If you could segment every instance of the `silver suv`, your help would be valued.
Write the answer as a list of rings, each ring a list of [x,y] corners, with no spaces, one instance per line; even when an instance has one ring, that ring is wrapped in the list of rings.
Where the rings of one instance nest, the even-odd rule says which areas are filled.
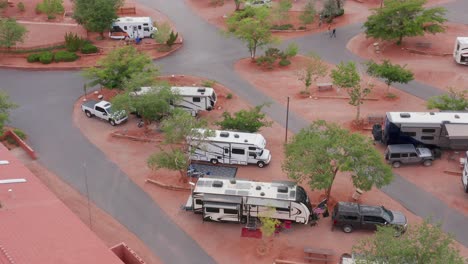
[[[397,168],[401,166],[401,164],[421,163],[425,166],[431,166],[434,159],[434,157],[430,149],[426,148],[417,148],[410,144],[397,144],[393,145],[388,145],[388,146],[385,152],[385,158],[388,163],[392,164],[393,168]]]

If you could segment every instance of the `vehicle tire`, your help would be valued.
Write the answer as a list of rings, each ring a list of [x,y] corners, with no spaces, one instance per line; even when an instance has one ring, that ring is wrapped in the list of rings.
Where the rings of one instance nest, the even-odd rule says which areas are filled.
[[[425,160],[423,163],[423,165],[427,167],[432,165],[432,161],[430,160]]]
[[[150,34],[150,38],[153,38],[154,36],[154,34]]]
[[[117,125],[116,124],[114,120],[113,119],[109,119],[109,123],[113,126]]]
[[[353,231],[353,227],[350,225],[346,225],[342,226],[342,228],[343,232],[347,233],[351,233]]]
[[[241,224],[246,224],[247,222],[247,217],[246,216],[242,216],[241,218],[241,222],[240,220]]]
[[[263,168],[265,165],[265,163],[263,161],[259,161],[258,163],[257,161],[257,165],[259,168]]]
[[[218,164],[218,160],[216,159],[211,159],[211,161],[210,162],[214,165]]]
[[[85,113],[88,118],[92,118],[93,116],[90,111],[86,110]]]
[[[399,168],[401,165],[401,163],[397,161],[396,161],[392,163],[393,168]]]

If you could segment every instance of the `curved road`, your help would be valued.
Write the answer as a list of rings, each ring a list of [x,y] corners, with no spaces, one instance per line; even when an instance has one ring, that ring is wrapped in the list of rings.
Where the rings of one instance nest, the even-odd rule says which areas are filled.
[[[40,154],[40,162],[58,175],[81,193],[85,195],[84,177],[87,175],[90,196],[91,200],[134,233],[165,263],[214,263],[213,259],[209,256],[186,234],[175,225],[144,191],[138,187],[114,164],[105,158],[102,152],[89,142],[71,120],[74,102],[82,93],[83,78],[77,72],[27,72],[12,70],[0,70],[1,88],[6,90],[12,99],[21,106],[12,112],[11,118],[14,125],[26,131],[32,139],[31,144]],[[183,1],[151,0],[139,0],[142,4],[160,10],[170,18],[184,37],[184,47],[173,55],[157,61],[165,74],[183,74],[196,75],[212,79],[224,84],[253,105],[272,100],[241,79],[233,70],[233,65],[239,58],[248,57],[247,49],[236,39],[226,39],[219,34],[218,30],[194,14]],[[468,220],[465,216],[448,207],[440,200],[397,175],[395,182],[383,190],[416,214],[425,217],[432,215],[435,220],[443,220],[445,230],[454,234],[461,243],[468,247],[468,229],[462,228]],[[332,63],[351,60],[361,61],[345,48],[347,41],[362,30],[357,24],[337,29],[337,38],[332,40],[320,34],[295,39],[303,52],[313,50]],[[468,5],[462,0],[447,4],[449,19],[461,23],[468,23]],[[416,82],[412,82],[399,88],[424,99],[442,93],[438,89]],[[264,111],[279,123],[285,125],[285,108],[276,102]],[[294,113],[290,113],[289,128],[296,132],[309,123]]]

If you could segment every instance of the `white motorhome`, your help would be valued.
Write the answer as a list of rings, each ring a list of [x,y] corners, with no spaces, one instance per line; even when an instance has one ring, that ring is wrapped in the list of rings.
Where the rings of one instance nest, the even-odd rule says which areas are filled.
[[[151,17],[119,17],[113,22],[109,33],[109,37],[113,39],[124,39],[128,38],[132,39],[136,39],[137,37],[142,39],[147,37],[152,38],[157,31],[157,27],[153,27],[153,23]]]
[[[300,186],[293,182],[258,182],[246,180],[227,179],[219,178],[199,178],[197,183],[192,193],[189,197],[185,207],[194,211],[194,213],[203,214],[203,219],[208,220],[222,222],[238,222],[245,223],[254,218],[261,216],[266,216],[277,219],[293,221],[298,223],[307,224],[311,220],[312,208],[310,201],[305,190]]]
[[[404,144],[423,145],[430,148],[459,149],[468,150],[468,112],[387,112],[383,131],[375,131],[379,128],[373,127],[374,140],[382,140],[386,145],[399,144]]]
[[[468,37],[457,37],[455,41],[455,45],[453,55],[455,61],[460,64],[468,65]]]
[[[171,87],[172,92],[177,94],[181,96],[181,99],[178,101],[173,103],[173,107],[178,107],[190,112],[192,116],[196,116],[199,111],[211,111],[215,106],[217,100],[217,96],[213,88],[207,87],[192,87]],[[153,89],[155,89],[151,87],[141,87],[141,90],[131,93],[134,95],[139,95],[147,93]]]
[[[271,155],[269,150],[265,148],[266,144],[266,140],[261,134],[255,133],[250,133],[227,131],[214,130],[214,136],[212,136],[201,139],[193,137],[187,139],[190,145],[191,159],[193,160],[210,162],[213,164],[221,163],[226,164],[242,164],[240,165],[255,164],[261,168],[268,164],[271,160]],[[200,135],[204,131],[200,128]]]

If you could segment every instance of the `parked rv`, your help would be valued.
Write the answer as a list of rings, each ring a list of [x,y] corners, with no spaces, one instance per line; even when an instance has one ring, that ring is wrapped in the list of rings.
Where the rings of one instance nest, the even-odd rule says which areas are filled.
[[[299,223],[306,224],[311,220],[312,208],[310,201],[305,190],[300,186],[293,182],[258,182],[246,180],[227,179],[219,178],[200,178],[186,204],[185,208],[193,210],[196,214],[202,214],[204,220],[223,222],[233,222],[248,223],[260,216],[264,216],[267,211],[269,217],[281,220],[287,220]]]
[[[183,109],[189,112],[195,117],[199,111],[211,111],[216,106],[217,96],[213,88],[207,87],[188,87],[171,87],[172,92],[180,95],[181,99],[176,102],[173,102],[173,106]],[[147,93],[151,91],[151,89],[156,89],[158,88],[146,87],[141,87],[139,91],[133,92],[132,91],[132,95],[139,95]]]
[[[468,112],[387,112],[383,130],[380,124],[374,125],[372,133],[375,140],[381,140],[385,145],[402,144],[412,144],[416,146],[424,146],[432,149],[439,148],[459,150],[460,149],[468,149]]]
[[[457,37],[455,41],[455,45],[453,55],[455,61],[460,64],[468,65],[468,37]]]
[[[149,37],[150,39],[157,32],[157,28],[153,26],[153,20],[149,17],[119,17],[113,22],[109,33],[109,37],[113,39],[124,39],[128,38],[133,39],[140,38],[140,39]]]
[[[200,139],[193,137],[188,139],[190,145],[191,157],[192,160],[211,162],[213,164],[223,163],[224,164],[242,164],[240,165],[255,164],[261,168],[268,164],[271,160],[271,155],[269,150],[265,148],[266,144],[266,140],[261,134],[227,131],[214,130],[214,135],[206,138]]]
[[[462,178],[462,182],[465,192],[468,193],[468,152],[467,150],[463,163],[464,161],[463,167]]]

